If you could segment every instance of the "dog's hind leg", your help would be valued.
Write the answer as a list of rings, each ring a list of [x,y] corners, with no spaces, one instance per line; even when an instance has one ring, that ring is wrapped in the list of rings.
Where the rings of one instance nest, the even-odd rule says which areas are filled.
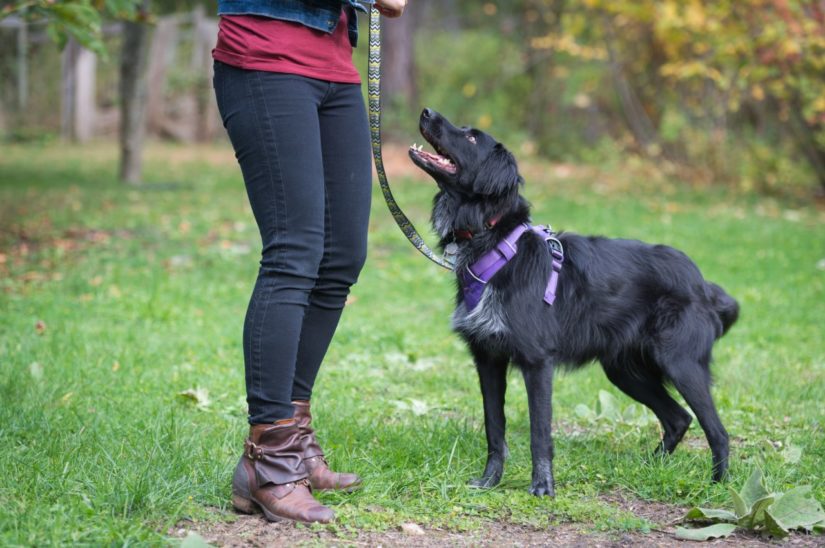
[[[712,477],[714,481],[721,481],[725,476],[728,466],[729,444],[729,437],[719,417],[710,392],[710,374],[708,368],[697,361],[682,360],[671,362],[666,365],[666,371],[674,386],[684,398],[696,416],[705,434],[712,453],[713,461],[713,470]]]
[[[530,493],[537,496],[555,496],[555,489],[552,465],[554,450],[551,428],[552,416],[552,400],[553,364],[549,360],[545,362],[522,367],[527,392],[530,421],[532,463],[533,467]]]
[[[630,397],[652,410],[662,425],[663,433],[661,443],[657,446],[656,453],[672,453],[685,434],[692,420],[691,415],[685,410],[672,398],[663,385],[661,377],[641,365],[609,363],[603,365],[606,376],[617,387]]]
[[[488,453],[484,472],[480,478],[473,479],[468,483],[474,487],[486,488],[496,486],[500,481],[508,451],[505,439],[505,415],[504,411],[505,395],[507,385],[506,376],[509,359],[506,355],[498,355],[490,353],[484,349],[471,345],[471,350],[473,354],[480,381],[480,385],[483,398],[485,429]]]

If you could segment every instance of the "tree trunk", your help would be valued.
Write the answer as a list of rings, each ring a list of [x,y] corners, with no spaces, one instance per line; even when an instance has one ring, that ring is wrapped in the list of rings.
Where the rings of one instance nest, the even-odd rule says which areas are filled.
[[[565,6],[565,0],[544,1],[538,2],[531,0],[525,4],[523,26],[527,37],[524,43],[527,71],[532,84],[527,100],[529,115],[526,120],[528,133],[534,142],[541,143],[548,127],[547,120],[551,94],[555,91],[552,87],[552,73],[554,65],[554,51],[547,52],[530,46],[530,38],[541,37],[552,34],[559,35],[562,28],[562,17]],[[533,11],[537,16],[527,16]]]
[[[28,24],[24,17],[21,17],[20,24],[17,35],[17,81],[18,85],[17,90],[18,91],[17,104],[20,113],[26,112],[28,104],[28,95],[29,91],[28,80]],[[21,10],[21,14],[25,14],[25,10]]]
[[[402,17],[393,19],[385,18],[382,22],[382,96],[386,98],[388,107],[395,105],[410,111],[414,109],[417,103],[417,91],[415,83],[414,35],[417,21],[415,10],[410,9]]]
[[[96,80],[97,56],[90,50],[82,48],[78,51],[76,66],[75,95],[73,130],[74,138],[79,142],[86,142],[93,138],[96,119]]]
[[[66,43],[61,55],[61,139],[69,141],[73,138],[75,113],[76,80],[77,74],[76,67],[78,55],[81,46],[71,37]]]
[[[84,48],[75,39],[69,39],[62,53],[61,64],[61,137],[65,140],[85,142],[92,137],[94,128],[96,105],[95,81],[96,65],[96,57],[94,53]]]
[[[140,184],[142,175],[142,154],[145,132],[146,81],[145,70],[149,39],[149,28],[143,16],[136,21],[124,21],[120,73],[121,116],[120,139],[121,152],[119,173],[121,181],[131,184]],[[142,13],[147,15],[149,0],[143,0]]]
[[[605,33],[605,44],[608,55],[609,72],[619,99],[622,113],[635,140],[643,153],[649,154],[656,149],[661,150],[657,129],[648,115],[636,91],[626,76],[623,66],[616,49],[616,35],[609,16],[605,15],[602,19]]]
[[[194,73],[199,75],[195,84],[195,91],[197,118],[195,132],[195,139],[200,142],[205,142],[214,138],[220,125],[220,117],[217,111],[217,105],[211,84],[213,77],[213,64],[210,52],[215,46],[217,34],[217,20],[205,17],[202,6],[197,6],[193,12],[193,41],[191,63],[191,68]]]
[[[812,128],[802,115],[802,102],[796,97],[792,102],[790,122],[790,127],[797,148],[801,152],[808,162],[820,186],[819,192],[821,196],[825,196],[825,150],[817,142],[815,136],[816,130]]]
[[[178,16],[168,15],[158,19],[149,48],[147,74],[148,87],[146,93],[146,119],[147,131],[154,136],[162,132],[167,121],[165,96],[167,76],[174,59],[178,40],[179,28]]]

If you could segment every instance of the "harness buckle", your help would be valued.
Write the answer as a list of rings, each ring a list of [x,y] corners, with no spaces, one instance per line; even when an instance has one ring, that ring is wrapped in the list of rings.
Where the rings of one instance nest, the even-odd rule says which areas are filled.
[[[547,244],[549,244],[551,253],[554,258],[559,261],[563,261],[564,257],[564,253],[563,246],[558,238],[554,236],[550,235],[546,237]]]

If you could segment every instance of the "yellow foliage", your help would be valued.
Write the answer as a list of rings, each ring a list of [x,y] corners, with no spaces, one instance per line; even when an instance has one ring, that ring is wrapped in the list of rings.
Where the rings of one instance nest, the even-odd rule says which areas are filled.
[[[703,7],[700,1],[694,0],[688,4],[685,11],[685,20],[688,26],[698,30],[705,26],[706,20],[706,15]]]

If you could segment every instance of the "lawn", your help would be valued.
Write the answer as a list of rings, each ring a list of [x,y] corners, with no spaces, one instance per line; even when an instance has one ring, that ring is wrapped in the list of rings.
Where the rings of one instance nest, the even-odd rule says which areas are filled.
[[[257,267],[258,238],[232,152],[226,145],[196,148],[154,145],[147,151],[146,186],[128,189],[114,181],[116,148],[104,143],[85,148],[48,144],[3,146],[0,156],[0,478],[0,545],[166,543],[183,522],[194,528],[235,519],[228,507],[231,474],[246,433],[241,334],[244,312]],[[516,372],[510,375],[507,409],[510,456],[501,486],[483,492],[465,484],[482,469],[486,450],[479,384],[466,350],[449,329],[453,284],[450,274],[418,255],[394,224],[375,185],[368,261],[318,379],[314,404],[318,433],[335,469],[356,471],[365,478],[365,488],[352,495],[320,494],[339,519],[322,530],[345,539],[363,531],[394,531],[412,521],[427,530],[473,533],[494,522],[538,530],[573,522],[584,532],[644,534],[663,525],[614,502],[618,498],[674,505],[729,506],[726,486],[710,484],[710,455],[696,421],[675,454],[665,460],[649,456],[660,432],[654,421],[591,420],[580,407],[596,408],[600,390],[613,394],[623,409],[632,402],[609,383],[598,366],[556,377],[554,405],[557,499],[537,499],[526,493],[530,480],[529,430],[524,386]],[[774,490],[809,483],[824,502],[825,296],[825,211],[800,201],[685,186],[642,166],[624,165],[589,168],[531,163],[524,168],[535,220],[573,231],[643,239],[677,246],[695,259],[705,275],[740,300],[741,321],[716,345],[714,398],[732,439],[731,484],[739,485],[759,466]],[[433,186],[409,175],[402,161],[388,166],[397,199],[421,229],[425,228]]]

